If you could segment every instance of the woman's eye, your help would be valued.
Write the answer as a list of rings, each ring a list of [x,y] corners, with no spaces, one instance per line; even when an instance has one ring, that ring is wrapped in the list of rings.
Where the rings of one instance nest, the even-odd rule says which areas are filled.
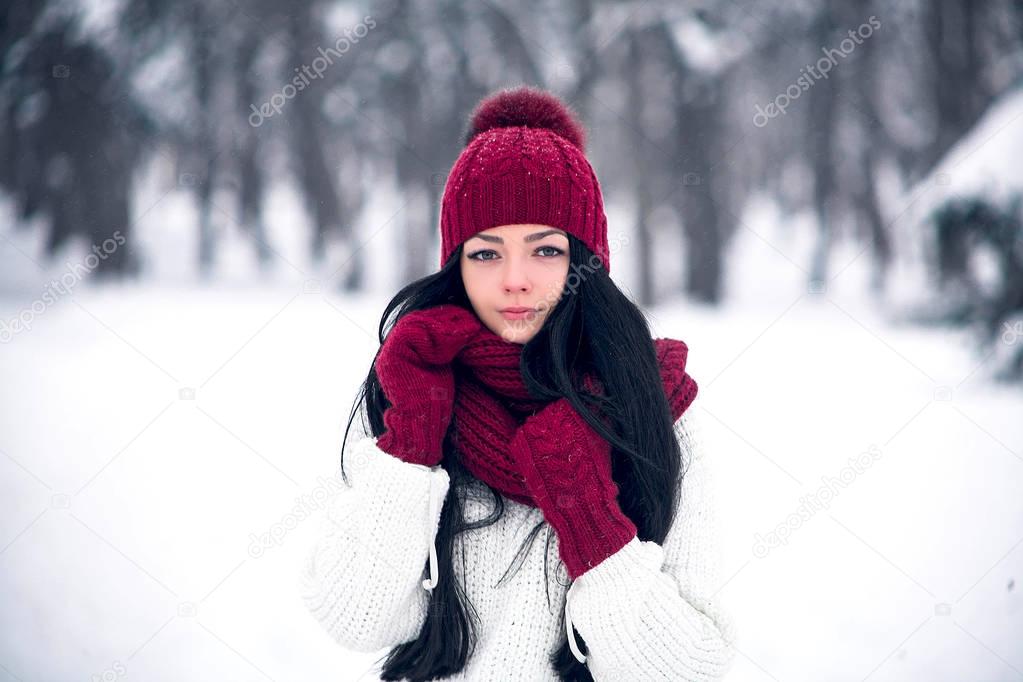
[[[473,252],[467,256],[470,260],[486,261],[495,260],[497,256],[496,252],[489,249]],[[561,255],[565,252],[557,247],[547,245],[536,248],[536,252],[539,253],[549,249],[543,256],[547,258],[556,257]],[[492,257],[482,257],[484,256],[494,256]]]

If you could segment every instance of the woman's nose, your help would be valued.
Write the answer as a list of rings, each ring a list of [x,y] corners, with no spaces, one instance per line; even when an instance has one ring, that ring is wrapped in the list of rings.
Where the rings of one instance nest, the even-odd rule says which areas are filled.
[[[508,259],[504,272],[503,282],[505,290],[509,292],[516,291],[528,291],[532,288],[523,263],[518,259],[513,257]]]

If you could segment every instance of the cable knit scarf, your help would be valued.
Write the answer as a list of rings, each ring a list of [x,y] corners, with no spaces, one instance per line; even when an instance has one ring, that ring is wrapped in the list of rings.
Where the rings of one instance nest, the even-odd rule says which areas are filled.
[[[507,341],[487,329],[466,346],[455,361],[458,366],[455,399],[455,442],[468,471],[506,496],[524,504],[536,506],[526,488],[511,455],[505,425],[512,422],[521,425],[527,417],[550,402],[538,400],[528,393],[520,371],[521,345]],[[683,341],[667,338],[653,339],[662,382],[674,420],[678,419],[696,397],[698,385],[685,370],[688,348]],[[495,409],[505,409],[505,414],[492,414]]]

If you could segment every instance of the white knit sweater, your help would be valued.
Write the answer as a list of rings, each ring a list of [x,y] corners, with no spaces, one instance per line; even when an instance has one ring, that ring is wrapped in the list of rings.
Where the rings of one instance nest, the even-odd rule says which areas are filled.
[[[548,660],[566,630],[574,655],[585,662],[596,681],[689,680],[722,680],[734,657],[735,628],[729,613],[712,598],[719,587],[719,552],[712,461],[702,452],[691,407],[674,426],[677,438],[686,439],[693,458],[684,469],[679,512],[663,545],[634,540],[571,583],[558,554],[558,537],[546,522],[501,585],[497,585],[528,532],[544,518],[539,510],[504,497],[504,516],[492,525],[457,535],[453,553],[455,570],[479,618],[479,640],[462,673],[452,680],[558,680]],[[406,463],[377,448],[376,439],[365,435],[344,458],[344,469],[352,485],[330,499],[323,521],[323,530],[309,552],[299,581],[305,605],[337,643],[352,650],[375,652],[415,638],[424,622],[430,587],[438,579],[434,540],[450,478],[444,469]],[[485,518],[493,508],[493,498],[480,482],[465,493],[464,512],[470,520]],[[544,580],[544,551],[548,532],[551,536],[548,563],[550,606]],[[569,625],[574,625],[588,646],[585,658],[579,651]]]

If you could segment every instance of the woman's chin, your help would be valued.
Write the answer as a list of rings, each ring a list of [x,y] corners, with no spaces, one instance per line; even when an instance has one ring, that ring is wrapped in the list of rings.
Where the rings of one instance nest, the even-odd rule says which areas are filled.
[[[498,328],[492,330],[506,341],[520,344],[524,344],[535,335],[537,329],[537,325],[523,322],[514,322],[502,321]]]

